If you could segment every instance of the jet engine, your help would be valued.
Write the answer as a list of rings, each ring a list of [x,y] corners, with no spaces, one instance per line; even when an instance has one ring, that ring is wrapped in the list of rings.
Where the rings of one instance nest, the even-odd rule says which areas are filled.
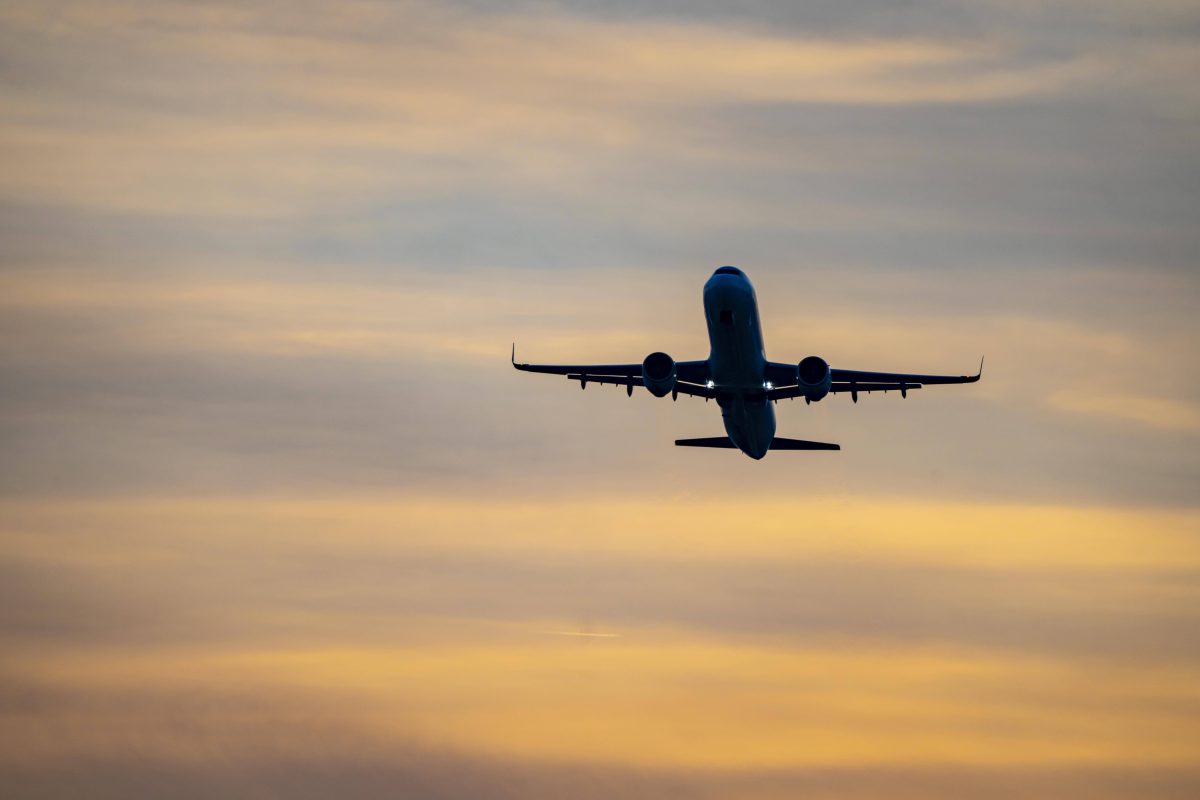
[[[818,401],[827,395],[831,386],[831,371],[827,362],[823,359],[814,355],[805,358],[799,362],[797,369],[797,385],[805,390],[805,398],[810,401]]]
[[[672,392],[677,381],[676,363],[670,356],[662,352],[653,352],[645,358],[642,365],[642,376],[645,387],[656,397],[663,397]]]

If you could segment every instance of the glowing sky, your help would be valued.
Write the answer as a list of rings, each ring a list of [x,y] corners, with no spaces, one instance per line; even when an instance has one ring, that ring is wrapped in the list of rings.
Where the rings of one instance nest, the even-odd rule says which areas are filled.
[[[131,2],[0,2],[0,772],[5,797],[725,798],[1192,797],[1200,795],[1200,119],[1200,13],[1192,2],[882,2],[609,3]],[[773,454],[760,463],[727,451],[677,451],[672,438],[721,434],[717,408],[511,371],[510,342],[525,360],[635,361],[660,348],[683,360],[706,355],[699,288],[725,262],[740,265],[757,285],[769,357],[792,362],[814,352],[845,368],[964,373],[986,352],[985,381],[973,386],[779,406],[780,435],[842,443],[842,453]]]

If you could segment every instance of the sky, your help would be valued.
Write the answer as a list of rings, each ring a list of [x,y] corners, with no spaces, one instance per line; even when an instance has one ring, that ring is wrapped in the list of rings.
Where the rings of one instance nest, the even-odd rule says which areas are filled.
[[[1200,9],[1185,0],[818,2],[52,2],[0,1],[0,777],[7,797],[506,798],[1191,798],[1200,794],[1200,112]],[[707,356],[700,287],[719,264],[739,265],[756,284],[769,358],[791,362],[816,353],[841,368],[965,374],[987,357],[980,384],[778,406],[779,435],[842,443],[841,453],[776,453],[757,463],[734,452],[675,449],[672,439],[722,433],[715,406],[513,372],[509,347],[524,361],[633,362],[658,349],[682,360]]]

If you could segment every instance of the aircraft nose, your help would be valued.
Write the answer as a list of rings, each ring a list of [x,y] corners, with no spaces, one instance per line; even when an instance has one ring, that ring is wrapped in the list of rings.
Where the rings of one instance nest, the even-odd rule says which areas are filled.
[[[719,310],[732,310],[742,306],[748,293],[747,287],[743,284],[723,278],[711,280],[703,292],[704,305],[710,316],[715,316]]]
[[[749,282],[744,273],[735,267],[725,266],[716,270],[705,284],[704,291],[705,295],[716,294],[731,296],[739,295],[747,291],[749,287]]]

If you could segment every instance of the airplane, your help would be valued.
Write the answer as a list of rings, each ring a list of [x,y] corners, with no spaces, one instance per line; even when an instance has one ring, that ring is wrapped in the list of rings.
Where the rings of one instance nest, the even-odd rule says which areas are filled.
[[[727,436],[675,440],[675,446],[737,449],[754,460],[762,459],[769,450],[841,450],[838,444],[775,437],[776,423],[773,406],[779,400],[803,397],[807,403],[817,402],[831,394],[848,393],[856,404],[860,392],[897,391],[906,399],[908,391],[928,385],[974,383],[982,377],[983,359],[975,375],[953,376],[878,372],[833,368],[820,356],[810,355],[796,364],[770,361],[766,359],[755,290],[743,271],[733,266],[718,267],[703,287],[703,302],[710,344],[708,359],[677,362],[664,352],[652,352],[640,364],[556,365],[517,363],[514,342],[511,359],[516,370],[563,375],[579,382],[582,390],[590,383],[621,385],[631,397],[636,386],[641,386],[657,397],[687,395],[716,401],[721,410]]]

